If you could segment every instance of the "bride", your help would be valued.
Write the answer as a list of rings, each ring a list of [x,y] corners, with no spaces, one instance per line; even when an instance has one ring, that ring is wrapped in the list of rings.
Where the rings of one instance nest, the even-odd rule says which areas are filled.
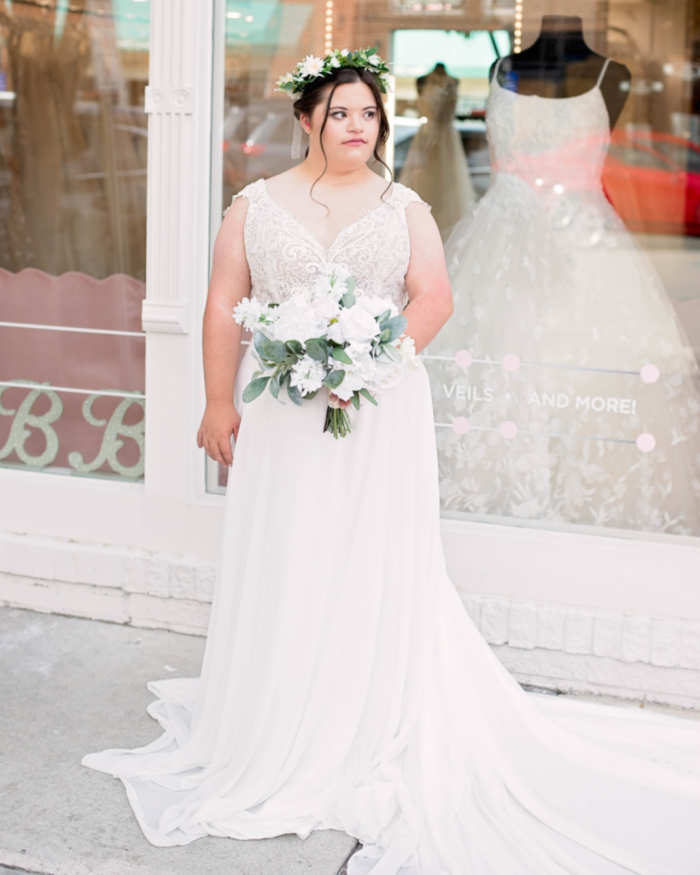
[[[379,154],[388,132],[377,55],[361,51],[308,60],[284,81],[295,96],[294,113],[311,139],[306,161],[283,175],[253,183],[236,196],[219,232],[204,327],[207,404],[198,440],[212,458],[232,466],[216,593],[201,678],[157,681],[148,686],[157,697],[148,712],[163,726],[163,736],[145,748],[90,754],[83,763],[121,778],[143,833],[156,846],[181,845],[206,835],[251,839],[330,828],[345,831],[363,844],[348,863],[349,875],[696,875],[700,867],[700,734],[693,721],[526,694],[502,667],[469,619],[446,573],[440,538],[437,462],[428,378],[422,363],[372,405],[350,410],[354,431],[341,441],[322,431],[327,400],[321,393],[301,407],[276,400],[267,392],[245,405],[240,395],[256,366],[250,346],[237,369],[241,330],[231,317],[234,306],[246,296],[276,303],[303,289],[330,264],[346,265],[362,293],[380,295],[402,308],[418,351],[428,345],[453,310],[439,234],[427,206],[408,188],[379,179],[366,165]]]

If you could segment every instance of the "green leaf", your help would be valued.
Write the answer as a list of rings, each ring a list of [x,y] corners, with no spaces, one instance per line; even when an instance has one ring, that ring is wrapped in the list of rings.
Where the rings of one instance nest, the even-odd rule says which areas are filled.
[[[390,329],[390,334],[388,338],[389,342],[394,340],[401,335],[401,334],[405,329],[407,325],[407,318],[401,315],[399,315],[387,321],[384,325],[384,330]]]
[[[328,373],[323,382],[329,389],[334,390],[342,383],[345,377],[345,371],[341,369],[342,370],[334,370]]]
[[[386,328],[381,331],[379,338],[380,343],[385,343],[389,341],[391,336],[391,328]]]
[[[354,277],[348,277],[346,280],[346,287],[349,293],[353,294],[356,286]]]
[[[268,340],[264,348],[266,357],[270,362],[279,363],[284,362],[288,355],[286,345],[285,343],[278,341],[272,341]]]
[[[343,349],[339,348],[333,348],[331,351],[333,358],[337,361],[346,364],[352,364],[352,360]]]
[[[255,349],[262,358],[266,358],[265,351],[265,345],[267,344],[268,340],[262,332],[256,331],[253,336],[253,341]]]
[[[281,373],[276,373],[270,380],[269,386],[270,392],[276,400],[279,394]]]
[[[291,384],[291,381],[289,381],[287,387],[288,396],[293,403],[299,406],[303,405],[303,397],[298,387]]]
[[[366,388],[359,389],[359,391],[366,399],[376,406],[378,403],[376,400]]]
[[[312,392],[307,393],[304,397],[305,400],[309,400],[313,398],[317,395],[318,391],[319,390],[315,390]]]
[[[312,359],[326,364],[328,357],[328,352],[326,344],[319,339],[309,339],[306,343],[306,352]]]
[[[246,403],[250,402],[256,398],[262,393],[271,377],[261,377],[250,382],[245,388],[243,392],[242,399]]]
[[[348,308],[352,307],[356,303],[356,299],[354,295],[351,291],[347,291],[342,297],[340,301],[343,307]]]
[[[399,351],[393,346],[388,343],[381,343],[380,348],[381,352],[385,354],[388,358],[394,361],[401,361],[401,355]]]
[[[386,310],[386,311],[382,313],[378,318],[377,316],[377,322],[380,324],[390,317],[391,313],[391,310]]]
[[[302,343],[296,340],[286,341],[286,347],[289,352],[298,357],[303,356],[304,351]]]
[[[356,391],[353,395],[351,401],[352,399],[352,403],[356,410],[360,410],[360,396],[358,392]]]

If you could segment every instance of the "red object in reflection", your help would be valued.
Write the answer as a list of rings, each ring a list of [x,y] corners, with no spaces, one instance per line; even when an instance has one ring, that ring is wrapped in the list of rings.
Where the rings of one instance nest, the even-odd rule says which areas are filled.
[[[700,147],[685,139],[664,133],[619,131],[613,133],[607,158],[604,166],[602,180],[606,195],[618,214],[632,231],[700,235]]]
[[[246,142],[238,144],[240,149],[244,154],[249,155],[258,155],[262,154],[265,150],[265,145],[260,143],[255,143]]]

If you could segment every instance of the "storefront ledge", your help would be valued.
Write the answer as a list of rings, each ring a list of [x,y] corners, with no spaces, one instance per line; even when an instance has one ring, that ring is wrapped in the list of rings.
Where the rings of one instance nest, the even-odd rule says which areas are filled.
[[[142,305],[142,327],[145,332],[188,334],[191,328],[191,308],[188,302],[170,302],[145,299]]]
[[[520,682],[561,692],[603,694],[700,710],[700,622],[672,618],[643,616],[499,598],[491,598],[462,593],[462,599],[472,620],[502,661]]]

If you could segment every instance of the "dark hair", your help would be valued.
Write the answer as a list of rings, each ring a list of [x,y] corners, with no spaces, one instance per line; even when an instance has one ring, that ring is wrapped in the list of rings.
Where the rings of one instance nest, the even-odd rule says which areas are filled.
[[[390,132],[389,122],[382,102],[380,90],[375,75],[366,68],[340,67],[333,70],[330,74],[312,81],[295,101],[293,105],[294,116],[298,120],[301,114],[311,116],[315,108],[322,103],[324,89],[331,85],[326,103],[324,117],[320,132],[320,144],[326,163],[324,170],[311,186],[310,194],[313,200],[313,188],[326,172],[328,163],[322,139],[334,93],[338,85],[359,82],[366,84],[372,92],[376,103],[380,119],[379,132],[373,153],[375,160],[383,165],[389,172],[391,179],[390,183],[382,194],[382,198],[391,185],[393,173],[379,153],[386,143]]]

